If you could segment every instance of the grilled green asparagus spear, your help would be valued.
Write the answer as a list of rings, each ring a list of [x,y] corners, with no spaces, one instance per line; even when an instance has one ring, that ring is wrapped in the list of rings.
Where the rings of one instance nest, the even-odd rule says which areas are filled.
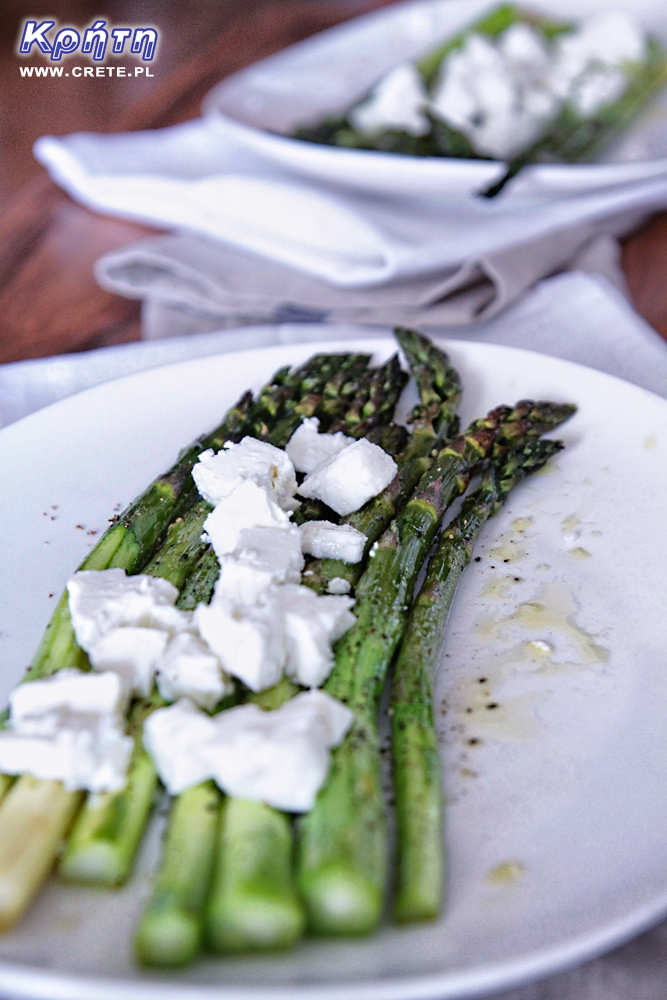
[[[202,925],[201,916],[209,890],[213,867],[219,826],[221,794],[211,781],[188,789],[175,799],[171,808],[158,877],[149,903],[138,926],[135,942],[136,955],[144,964],[164,967],[186,965],[195,959],[202,947]]]
[[[380,784],[379,750],[376,717],[387,668],[400,640],[417,575],[429,549],[444,511],[455,497],[466,488],[471,471],[490,455],[497,444],[517,444],[557,426],[573,412],[574,407],[524,401],[512,408],[498,407],[444,447],[404,508],[379,541],[357,588],[356,622],[337,644],[334,667],[324,689],[349,705],[355,714],[353,725],[342,745],[334,752],[329,777],[314,806],[301,823],[298,841],[297,880],[307,908],[310,930],[320,934],[360,934],[370,932],[380,920],[386,883],[387,855],[384,814]]]
[[[27,775],[14,782],[2,801],[0,829],[0,932],[9,929],[19,919],[49,873],[55,856],[82,799],[82,793],[67,793],[60,782],[40,780]]]
[[[0,801],[2,800],[8,791],[14,779],[11,776],[0,774]]]
[[[403,505],[432,462],[431,451],[453,431],[461,393],[461,384],[458,372],[451,366],[448,356],[429,340],[417,332],[403,328],[397,328],[394,333],[407,359],[411,373],[415,379],[420,399],[408,419],[413,431],[402,455],[398,460],[400,474],[376,497],[371,499],[359,510],[341,519],[341,523],[350,525],[363,533],[367,539],[365,555]],[[314,559],[309,562],[304,583],[319,593],[326,593],[331,579],[342,578],[354,588],[364,568],[364,559],[355,565],[334,559]]]
[[[157,780],[152,760],[143,748],[141,730],[147,714],[160,704],[156,701],[134,705],[127,730],[136,739],[129,766],[127,783],[120,792],[88,796],[84,805],[75,818],[59,867],[59,875],[68,881],[115,887],[125,881],[130,870],[152,808],[157,788]]]
[[[444,637],[448,615],[463,571],[470,561],[474,545],[486,521],[497,512],[515,486],[527,476],[540,468],[563,447],[559,441],[540,440],[527,442],[522,448],[514,450],[501,449],[483,479],[481,486],[463,502],[459,515],[442,531],[437,549],[430,561],[426,577],[410,613],[396,662],[391,693],[392,762],[397,832],[397,870],[393,909],[395,919],[402,922],[435,918],[440,911],[443,881],[442,792],[438,738],[433,715],[431,685]]]
[[[213,952],[240,952],[282,949],[292,947],[302,934],[305,926],[305,914],[293,882],[292,865],[293,843],[291,823],[285,814],[261,802],[238,798],[227,798],[223,803],[215,873],[207,906],[205,923],[207,944]]]

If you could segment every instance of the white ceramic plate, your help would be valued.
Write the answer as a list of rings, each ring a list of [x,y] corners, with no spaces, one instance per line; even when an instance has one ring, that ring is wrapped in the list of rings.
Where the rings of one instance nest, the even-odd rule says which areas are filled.
[[[466,385],[463,418],[527,395],[574,400],[581,411],[562,431],[568,446],[549,471],[522,485],[488,529],[456,600],[437,688],[447,795],[448,910],[433,926],[385,927],[369,940],[306,942],[289,955],[202,961],[180,974],[159,975],[137,970],[131,959],[131,935],[156,857],[156,829],[144,845],[137,873],[125,889],[109,893],[51,884],[19,927],[0,939],[0,994],[56,1000],[132,1000],[138,995],[164,1000],[316,998],[320,1000],[415,1000],[471,996],[554,972],[624,941],[667,914],[667,694],[664,627],[665,551],[664,498],[667,493],[667,403],[633,386],[568,362],[504,347],[453,342],[450,349]],[[24,671],[61,587],[118,505],[124,505],[155,475],[170,465],[178,448],[216,421],[244,387],[257,386],[277,367],[309,356],[309,344],[199,359],[141,373],[86,391],[7,428],[0,435],[0,467],[3,471],[0,601],[0,695],[3,699]],[[344,349],[391,350],[390,342],[345,342]],[[524,644],[534,640],[554,648],[548,656]]]
[[[497,5],[496,0],[420,0],[395,4],[326,31],[267,58],[225,79],[208,94],[204,107],[243,146],[281,166],[330,183],[403,197],[407,194],[452,197],[476,194],[504,175],[505,165],[499,162],[415,157],[371,151],[349,150],[291,139],[286,136],[298,125],[314,122],[345,109],[362,96],[385,71],[404,59],[414,59]],[[622,162],[588,165],[546,165],[527,168],[510,190],[540,198],[573,195],[663,173],[667,167],[667,96],[627,134],[610,158]],[[525,6],[552,16],[577,20],[596,10],[628,9],[652,35],[667,42],[663,0],[553,0],[533,0]],[[497,198],[487,210],[502,211],[507,198]]]

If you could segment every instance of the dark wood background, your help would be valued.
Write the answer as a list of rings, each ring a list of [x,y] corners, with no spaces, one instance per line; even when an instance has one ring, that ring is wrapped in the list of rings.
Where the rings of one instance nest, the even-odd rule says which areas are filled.
[[[260,58],[345,19],[382,5],[388,0],[197,0],[197,4],[171,0],[64,0],[26,4],[25,0],[3,0],[0,12],[0,363],[92,348],[139,339],[139,305],[99,289],[91,274],[95,258],[152,231],[144,227],[95,214],[70,201],[50,180],[32,157],[31,147],[37,136],[85,130],[116,131],[164,127],[197,116],[202,97],[219,79]],[[22,18],[56,16],[60,22],[83,26],[103,13],[111,24],[153,24],[160,30],[160,46],[153,79],[76,78],[40,79],[21,77],[14,47]],[[667,213],[662,213],[624,242],[623,265],[635,308],[667,339]]]

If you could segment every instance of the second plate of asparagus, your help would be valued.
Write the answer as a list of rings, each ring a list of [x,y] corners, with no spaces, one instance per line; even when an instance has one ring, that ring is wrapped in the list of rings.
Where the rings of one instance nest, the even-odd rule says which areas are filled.
[[[654,879],[655,846],[667,830],[667,811],[653,789],[660,776],[645,763],[667,708],[652,679],[663,638],[650,608],[664,556],[650,529],[658,522],[667,418],[663,401],[601,374],[525,352],[474,344],[443,346],[409,330],[396,330],[393,342],[363,341],[247,352],[164,368],[97,388],[23,421],[0,435],[0,452],[12,478],[6,513],[18,527],[11,545],[4,541],[2,693],[10,703],[0,736],[0,988],[26,996],[130,996],[138,988],[203,998],[224,985],[229,995],[376,996],[459,996],[541,975],[622,939],[665,910],[667,887]],[[115,435],[101,432],[113,414]]]

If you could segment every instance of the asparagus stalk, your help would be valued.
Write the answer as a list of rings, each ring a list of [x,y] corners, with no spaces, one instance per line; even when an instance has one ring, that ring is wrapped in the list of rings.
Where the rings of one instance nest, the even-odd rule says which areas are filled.
[[[174,800],[169,817],[159,873],[150,901],[141,918],[135,939],[136,955],[143,964],[165,967],[186,965],[195,959],[202,947],[202,928],[201,915],[208,893],[213,868],[220,815],[221,794],[211,781],[187,790]]]
[[[486,474],[480,487],[464,501],[458,516],[442,531],[437,549],[430,561],[426,577],[410,613],[396,662],[391,694],[392,761],[397,831],[397,870],[393,909],[395,919],[401,922],[429,919],[437,916],[441,907],[443,882],[442,789],[440,758],[432,705],[431,684],[438,661],[450,609],[463,571],[470,561],[474,545],[486,521],[497,512],[513,488],[528,475],[540,468],[563,447],[559,441],[528,441],[521,449],[501,453]]]
[[[14,780],[12,776],[0,774],[0,802],[4,798]]]
[[[237,798],[227,798],[223,804],[215,874],[206,911],[206,934],[208,946],[215,952],[238,952],[287,948],[293,945],[304,932],[305,915],[293,883],[292,872],[293,841],[290,821],[287,816],[264,803]]]
[[[450,363],[448,356],[429,340],[417,332],[399,327],[394,332],[407,360],[418,389],[420,401],[414,408],[408,420],[412,427],[412,434],[400,459],[398,476],[377,497],[373,498],[359,510],[341,519],[341,523],[348,524],[362,532],[367,538],[364,556],[408,498],[432,462],[431,452],[454,429],[461,392],[460,376]],[[333,559],[314,559],[309,562],[304,582],[319,593],[326,593],[331,579],[344,578],[353,590],[361,575],[365,564],[363,559],[356,565]]]
[[[57,851],[81,800],[81,793],[68,793],[60,783],[53,781],[42,781],[24,775],[16,780],[0,804],[0,930],[9,929],[20,917],[50,871]]]
[[[89,795],[75,820],[59,865],[59,875],[66,881],[112,887],[122,884],[129,874],[153,804],[157,788],[157,777],[152,760],[143,747],[141,731],[147,715],[162,703],[156,698],[135,704],[131,712],[129,731],[136,739],[128,770],[127,784],[118,792]]]
[[[297,858],[297,881],[307,908],[310,929],[317,934],[362,934],[374,930],[381,916],[387,869],[385,823],[380,782],[380,760],[376,716],[385,674],[402,634],[417,575],[429,549],[445,509],[466,487],[470,474],[500,444],[517,443],[556,426],[573,413],[573,407],[523,401],[512,408],[499,406],[443,448],[397,519],[382,536],[357,588],[356,622],[337,644],[334,668],[324,689],[349,705],[356,716],[344,743],[333,753],[331,773],[314,806],[301,822]]]

